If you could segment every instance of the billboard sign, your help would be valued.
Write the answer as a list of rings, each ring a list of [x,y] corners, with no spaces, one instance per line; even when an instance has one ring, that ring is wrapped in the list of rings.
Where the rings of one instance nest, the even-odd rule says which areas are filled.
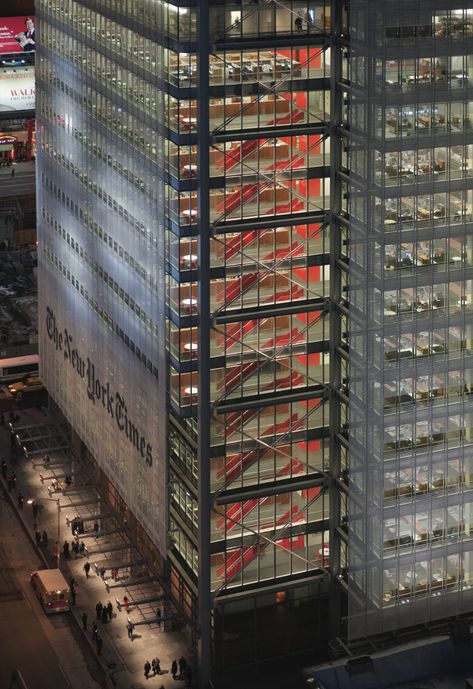
[[[10,68],[0,69],[0,112],[11,111],[35,110],[35,75],[33,66],[26,66],[15,70]]]
[[[35,32],[34,17],[26,16],[0,17],[0,54],[30,52],[35,51]]]

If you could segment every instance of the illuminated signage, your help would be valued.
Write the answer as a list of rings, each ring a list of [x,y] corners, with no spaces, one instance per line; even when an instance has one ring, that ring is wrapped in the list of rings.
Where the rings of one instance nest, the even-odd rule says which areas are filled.
[[[35,33],[34,16],[16,16],[12,17],[6,17],[0,18],[0,54],[13,53],[22,53],[35,51]]]
[[[33,65],[28,67],[10,68],[0,69],[0,111],[34,110],[35,106],[35,78]]]
[[[109,381],[100,380],[96,374],[96,365],[89,357],[84,357],[75,345],[73,337],[67,328],[60,328],[57,324],[55,315],[51,307],[46,307],[46,332],[56,351],[62,354],[64,360],[75,371],[86,387],[88,399],[92,405],[101,405],[110,417],[115,420],[116,426],[119,432],[125,435],[128,440],[148,466],[152,466],[153,458],[153,448],[146,438],[135,425],[130,417],[126,402],[123,396],[112,388]]]

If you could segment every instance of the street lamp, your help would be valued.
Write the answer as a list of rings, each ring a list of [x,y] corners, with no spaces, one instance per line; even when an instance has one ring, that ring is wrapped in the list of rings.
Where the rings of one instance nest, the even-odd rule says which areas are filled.
[[[32,504],[38,501],[44,501],[46,502],[51,500],[56,502],[57,508],[57,551],[56,555],[57,561],[57,568],[60,569],[60,498],[36,498],[32,499],[28,499],[26,504]]]

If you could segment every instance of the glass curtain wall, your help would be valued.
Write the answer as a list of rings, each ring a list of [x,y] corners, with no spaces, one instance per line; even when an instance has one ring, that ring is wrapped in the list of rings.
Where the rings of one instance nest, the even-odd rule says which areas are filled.
[[[471,60],[473,28],[473,3],[386,0],[381,2],[355,0],[351,3],[350,216],[350,318],[349,325],[350,383],[349,636],[353,639],[456,615],[473,608],[472,468],[472,312],[473,145]]]
[[[209,72],[209,189],[211,230],[209,279],[203,287],[209,292],[212,327],[210,331],[210,408],[204,418],[197,418],[200,355],[198,344],[199,312],[199,144],[198,97],[196,44],[179,45],[165,54],[169,82],[165,121],[170,130],[166,153],[168,180],[166,189],[169,307],[169,388],[173,434],[171,461],[173,536],[175,543],[170,556],[177,567],[186,561],[186,576],[196,575],[197,496],[189,487],[189,481],[196,487],[195,457],[197,434],[203,424],[210,424],[211,558],[211,588],[216,598],[266,583],[307,575],[326,563],[329,547],[327,530],[328,500],[323,490],[321,472],[328,461],[326,387],[329,381],[328,318],[324,312],[330,284],[329,255],[330,239],[325,220],[330,198],[330,139],[328,135],[330,71],[330,56],[325,33],[331,15],[322,2],[287,2],[270,5],[224,3],[210,7],[211,54]],[[181,451],[185,444],[188,459],[185,484],[179,477],[183,469]],[[277,47],[268,47],[268,35]]]

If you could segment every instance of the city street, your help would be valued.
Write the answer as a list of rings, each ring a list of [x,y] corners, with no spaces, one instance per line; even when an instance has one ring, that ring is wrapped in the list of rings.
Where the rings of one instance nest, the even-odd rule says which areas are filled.
[[[0,503],[0,642],[2,661],[0,665],[0,688],[8,689],[13,671],[19,669],[29,689],[63,689],[100,689],[106,686],[103,671],[70,613],[48,616],[43,612],[29,583],[30,572],[39,566],[40,561],[12,509],[2,492]],[[94,681],[91,675],[99,680]]]
[[[0,197],[21,196],[35,193],[35,166],[33,162],[16,163],[13,167],[0,167]],[[14,176],[11,175],[13,168],[15,171]]]

